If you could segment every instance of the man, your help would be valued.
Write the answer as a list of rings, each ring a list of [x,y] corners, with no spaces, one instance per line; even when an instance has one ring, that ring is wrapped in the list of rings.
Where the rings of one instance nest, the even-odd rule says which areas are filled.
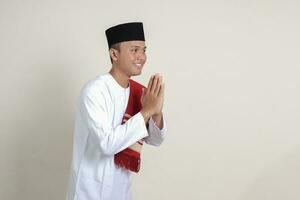
[[[74,133],[73,154],[67,199],[70,200],[131,200],[131,183],[130,176],[132,172],[138,172],[140,168],[140,155],[143,142],[151,145],[158,146],[163,142],[166,130],[165,123],[162,112],[164,97],[164,84],[161,76],[156,74],[150,78],[147,88],[132,80],[131,76],[140,75],[147,58],[145,52],[146,48],[143,28],[143,24],[138,22],[117,25],[106,30],[106,34],[112,66],[111,70],[106,74],[98,76],[86,84],[81,91],[78,103]]]

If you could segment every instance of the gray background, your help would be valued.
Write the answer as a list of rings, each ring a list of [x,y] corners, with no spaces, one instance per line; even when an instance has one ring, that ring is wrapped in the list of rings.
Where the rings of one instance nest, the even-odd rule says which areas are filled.
[[[148,1],[120,1],[20,0],[0,0],[0,111],[0,200],[59,200],[65,198],[71,158],[72,140],[76,99],[83,84],[98,74],[106,73],[111,67],[104,30],[115,24],[131,21],[143,21],[148,49],[148,61],[141,76],[134,79],[146,85],[151,74],[159,72],[163,75],[166,85],[164,112],[168,125],[168,137],[160,148],[144,146],[142,168],[138,175],[133,175],[133,200],[171,199],[208,200],[300,200],[299,186],[300,182],[300,126],[299,62],[300,38],[300,4],[296,1]]]

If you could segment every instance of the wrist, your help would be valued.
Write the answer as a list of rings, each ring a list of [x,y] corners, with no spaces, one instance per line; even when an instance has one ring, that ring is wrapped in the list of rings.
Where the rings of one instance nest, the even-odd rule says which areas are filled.
[[[149,111],[142,109],[140,112],[144,118],[145,123],[147,123],[149,120],[151,116],[151,113]]]
[[[153,114],[153,118],[154,117],[162,116],[162,111],[161,111],[158,113]]]

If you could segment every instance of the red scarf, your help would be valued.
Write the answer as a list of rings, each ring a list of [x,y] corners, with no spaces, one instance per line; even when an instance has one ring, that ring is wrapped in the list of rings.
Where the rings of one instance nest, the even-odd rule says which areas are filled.
[[[144,142],[143,138],[134,144],[120,152],[114,155],[114,160],[115,164],[119,167],[121,167],[134,172],[138,172],[140,168],[141,157],[140,156],[141,149]],[[146,87],[130,79],[129,81],[130,85],[130,93],[127,107],[124,116],[122,120],[122,124],[123,124],[142,109],[141,99],[142,95],[142,89]],[[147,126],[148,128],[148,123]]]

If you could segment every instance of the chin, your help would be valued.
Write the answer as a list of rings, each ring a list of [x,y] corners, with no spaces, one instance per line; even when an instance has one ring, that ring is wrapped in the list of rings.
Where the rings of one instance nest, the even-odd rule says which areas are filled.
[[[136,76],[141,75],[141,72],[137,72],[139,73],[132,73],[131,77],[132,76]]]
[[[142,74],[142,70],[134,70],[131,74],[131,76],[137,76]]]

